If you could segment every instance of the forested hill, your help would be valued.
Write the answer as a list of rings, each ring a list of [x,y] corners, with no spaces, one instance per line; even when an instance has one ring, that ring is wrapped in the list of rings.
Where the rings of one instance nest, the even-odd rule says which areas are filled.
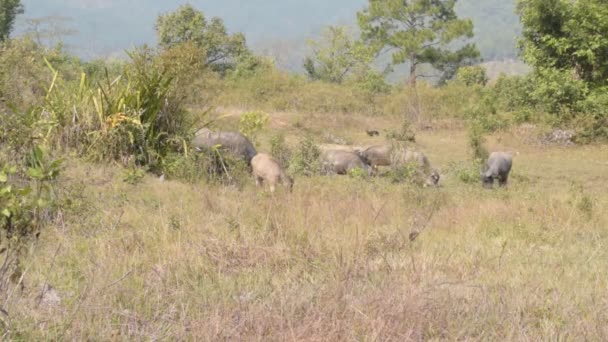
[[[245,33],[251,45],[255,50],[277,55],[290,67],[299,63],[305,51],[305,40],[317,34],[322,27],[329,25],[354,25],[357,11],[365,6],[367,0],[220,0],[190,0],[189,3],[202,10],[209,16],[218,16],[224,19],[230,31],[241,31]],[[178,0],[22,0],[26,8],[26,13],[19,22],[18,32],[32,29],[32,25],[25,20],[51,16],[56,19],[45,19],[52,24],[51,31],[60,32],[70,29],[76,32],[64,38],[73,51],[86,58],[119,54],[126,48],[144,43],[155,44],[154,23],[158,14],[174,9],[185,1]],[[515,12],[515,0],[459,0],[458,11],[461,16],[472,18],[475,24],[476,40],[486,60],[512,58],[516,57],[515,38],[519,31],[519,22]],[[65,18],[58,22],[57,17]]]

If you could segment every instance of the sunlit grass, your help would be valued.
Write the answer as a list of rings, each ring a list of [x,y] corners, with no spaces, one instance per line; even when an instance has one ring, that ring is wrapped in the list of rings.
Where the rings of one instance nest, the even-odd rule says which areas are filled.
[[[25,339],[208,340],[435,340],[442,339],[505,340],[605,340],[608,336],[608,277],[608,195],[605,175],[608,152],[604,146],[573,147],[566,149],[523,144],[505,132],[489,139],[489,148],[517,151],[511,181],[507,189],[484,190],[479,184],[463,184],[451,172],[450,163],[468,160],[466,132],[453,128],[417,133],[418,146],[443,173],[441,189],[421,189],[380,178],[365,180],[346,177],[297,178],[292,195],[280,190],[273,195],[255,188],[252,180],[242,189],[165,181],[147,175],[140,185],[123,183],[121,169],[71,160],[64,180],[75,199],[61,220],[45,231],[27,267],[26,295],[12,307],[15,336]],[[337,116],[335,123],[307,122],[312,129],[324,129],[361,143],[382,142],[381,138],[369,138],[356,124],[341,130],[340,120],[362,122],[366,119]],[[37,306],[34,299],[46,281],[56,287],[63,300],[58,307]],[[300,132],[291,125],[297,118],[284,114],[289,143]],[[378,130],[397,126],[399,122],[384,118],[376,122]],[[260,138],[265,143],[272,131]]]

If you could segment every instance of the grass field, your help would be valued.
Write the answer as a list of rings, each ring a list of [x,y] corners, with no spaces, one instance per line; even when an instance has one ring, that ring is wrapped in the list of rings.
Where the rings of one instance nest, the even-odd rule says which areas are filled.
[[[303,340],[314,341],[359,340],[366,341],[449,340],[608,340],[608,182],[608,150],[607,146],[549,147],[530,143],[518,129],[490,136],[487,145],[489,149],[516,152],[511,180],[507,189],[484,190],[479,183],[465,184],[456,177],[453,164],[469,161],[466,130],[457,123],[445,123],[417,133],[417,145],[442,172],[442,187],[435,189],[393,183],[380,177],[368,180],[345,177],[297,178],[292,195],[279,191],[273,195],[255,188],[252,178],[243,189],[164,181],[147,175],[139,185],[123,183],[124,170],[70,159],[63,179],[72,201],[58,221],[43,234],[26,268],[24,296],[15,296],[10,309],[14,336],[24,340]],[[336,116],[331,118],[277,113],[262,135],[260,151],[268,151],[268,138],[281,130],[292,146],[307,130],[318,135],[328,132],[358,145],[384,141],[382,137],[368,138],[363,129],[372,127],[381,131],[398,127],[398,119]],[[46,281],[57,290],[63,301],[58,305],[39,304],[36,299]]]

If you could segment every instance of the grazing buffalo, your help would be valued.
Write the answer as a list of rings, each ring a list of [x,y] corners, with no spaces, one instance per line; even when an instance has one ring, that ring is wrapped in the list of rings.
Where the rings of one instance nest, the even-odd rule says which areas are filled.
[[[372,170],[369,164],[357,153],[353,152],[338,150],[326,150],[321,155],[322,171],[326,174],[339,174],[343,175],[348,173],[348,171],[358,168],[362,169],[369,175],[371,175]]]
[[[362,158],[368,161],[371,166],[375,168],[379,166],[391,166],[391,158],[393,147],[390,145],[384,144],[386,145],[377,145],[371,146],[365,149],[358,152]]]
[[[252,158],[257,154],[257,152],[253,145],[245,136],[238,132],[230,131],[222,131],[214,132],[206,128],[201,128],[195,135],[191,142],[192,146],[197,150],[200,150],[204,148],[212,148],[216,146],[219,146],[221,150],[229,152],[243,159],[248,163],[250,163]]]
[[[489,188],[493,187],[494,179],[498,179],[499,186],[505,186],[507,182],[510,171],[512,167],[512,156],[505,152],[492,152],[486,162],[484,171],[481,175],[482,182],[484,187]]]
[[[336,150],[350,152],[355,152],[366,149],[364,148],[366,147],[349,145],[331,144],[319,144],[318,147],[321,152],[329,151],[332,150]]]
[[[359,152],[363,159],[367,160],[372,167],[376,169],[379,166],[388,166],[397,167],[409,164],[413,164],[427,177],[426,184],[434,186],[438,184],[440,178],[439,174],[436,170],[432,169],[427,157],[421,152],[391,146],[391,145],[386,144],[384,145],[375,145]]]
[[[254,178],[257,186],[261,186],[264,181],[270,186],[270,192],[274,192],[277,184],[282,183],[291,193],[293,186],[293,179],[288,175],[286,173],[277,161],[269,155],[265,153],[259,153],[252,158],[251,163]]]
[[[397,165],[412,164],[416,166],[423,174],[426,178],[425,182],[425,186],[437,186],[439,182],[440,178],[438,171],[432,168],[428,159],[422,152],[409,150],[399,151],[399,153],[394,153],[392,156],[392,161],[393,165]]]

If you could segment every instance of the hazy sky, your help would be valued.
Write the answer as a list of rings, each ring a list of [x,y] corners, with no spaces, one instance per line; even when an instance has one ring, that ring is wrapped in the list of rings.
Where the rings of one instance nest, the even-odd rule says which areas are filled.
[[[65,40],[78,53],[84,56],[105,55],[121,51],[134,45],[145,43],[155,44],[154,25],[156,17],[161,13],[173,10],[186,1],[162,0],[22,0],[27,11],[19,23],[18,30],[21,32],[29,27],[23,19],[58,15],[70,18],[61,25],[74,29],[78,32]],[[302,44],[306,38],[314,35],[324,26],[332,24],[341,24],[354,23],[357,11],[364,7],[367,0],[192,0],[188,2],[205,12],[207,16],[218,16],[223,18],[229,30],[244,32],[252,45],[267,47],[290,41],[298,41]]]

